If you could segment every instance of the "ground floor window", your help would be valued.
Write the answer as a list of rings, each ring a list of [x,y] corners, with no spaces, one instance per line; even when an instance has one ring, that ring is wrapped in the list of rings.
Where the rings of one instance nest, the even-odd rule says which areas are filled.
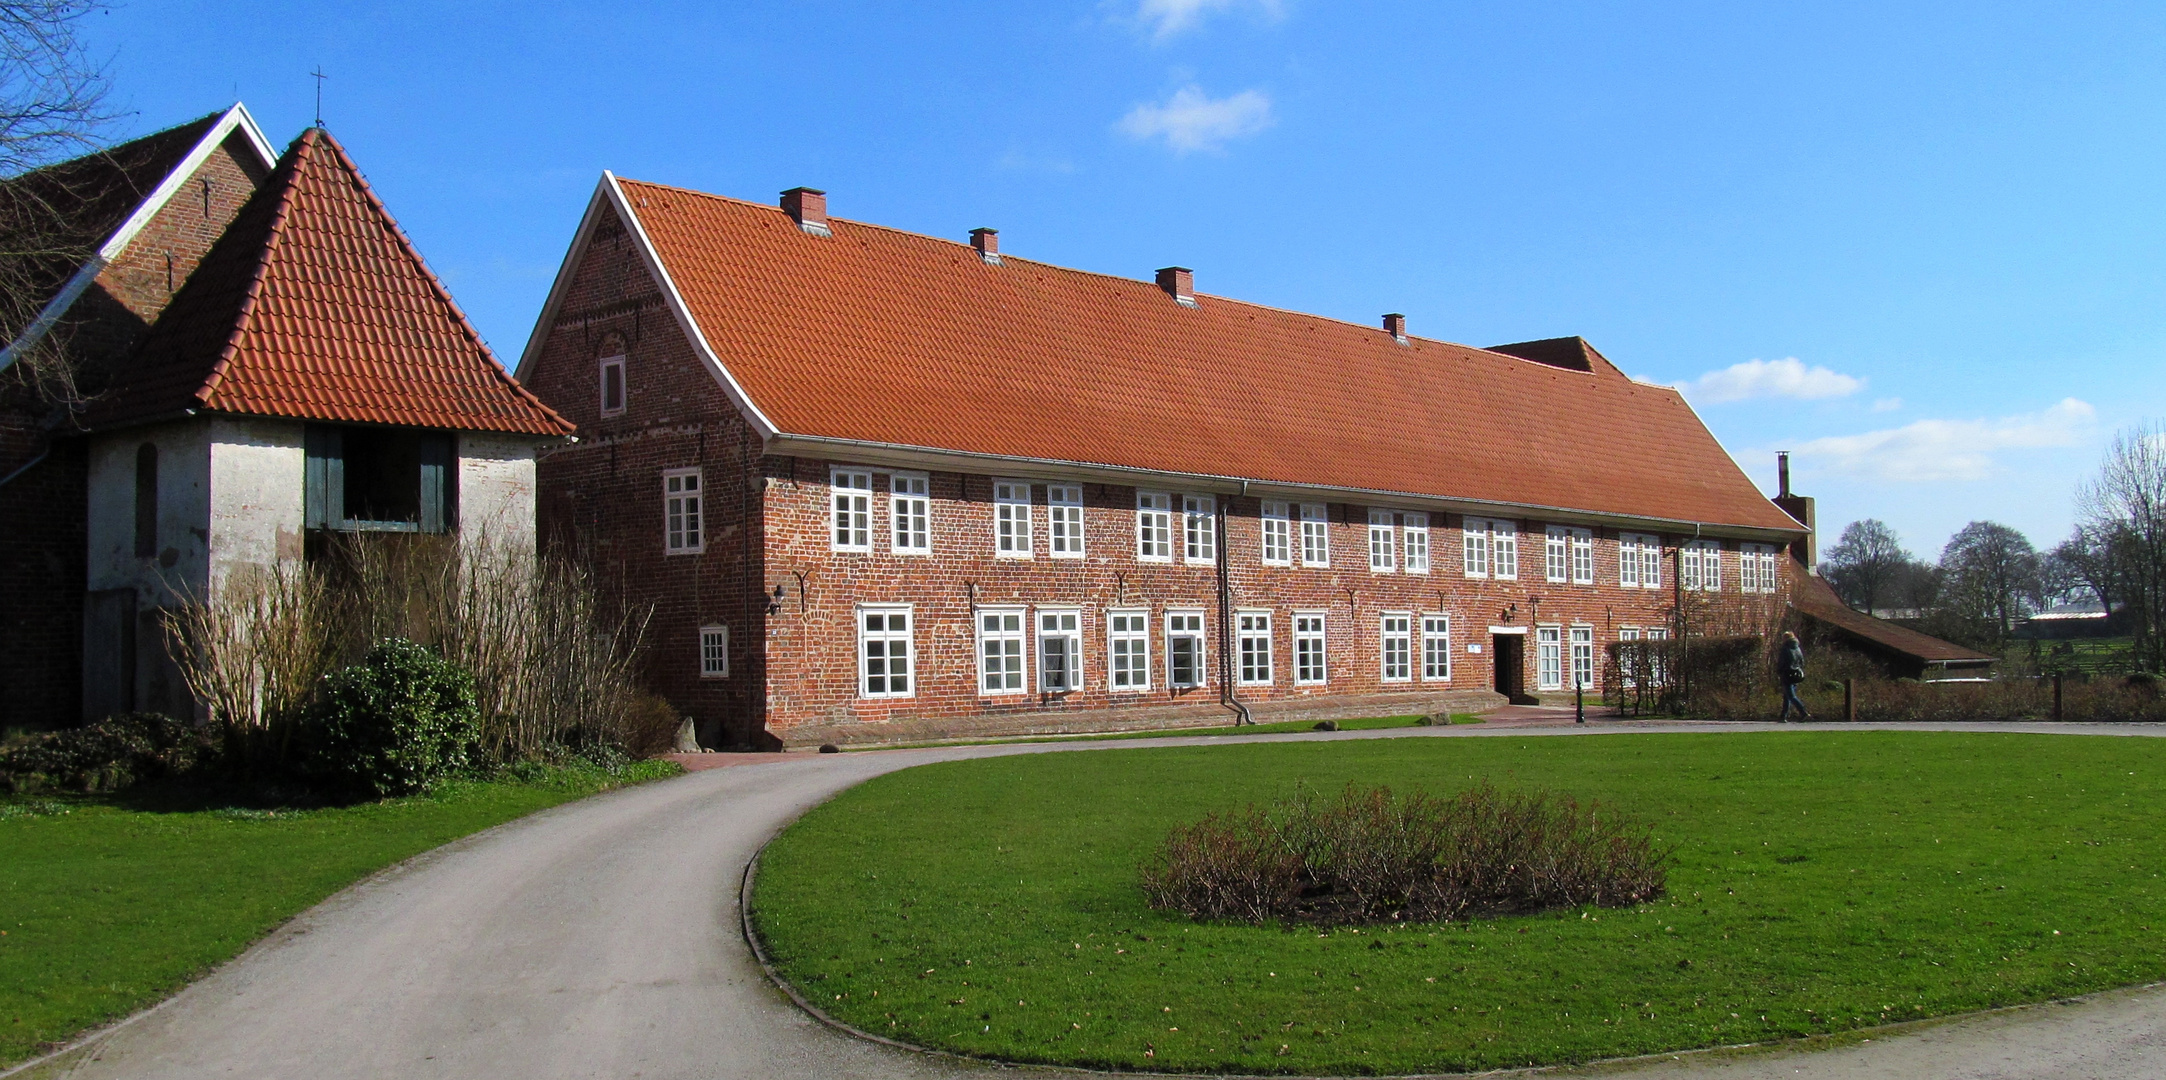
[[[1426,681],[1448,681],[1451,676],[1451,662],[1449,616],[1440,614],[1422,616],[1422,643],[1423,661],[1422,678]]]
[[[1594,659],[1593,626],[1575,626],[1570,628],[1570,654],[1573,685],[1578,688],[1591,689],[1594,685]]]
[[[1325,684],[1327,680],[1325,615],[1321,613],[1308,613],[1296,612],[1294,616],[1294,637],[1296,652],[1296,684]]]
[[[1205,684],[1206,652],[1203,614],[1199,612],[1169,612],[1166,617],[1168,680],[1170,685],[1180,688],[1196,687]]]
[[[1632,673],[1634,667],[1630,651],[1624,651],[1624,658],[1620,665],[1619,677],[1621,686],[1626,689],[1637,688],[1637,679]],[[1642,631],[1636,627],[1627,627],[1619,629],[1619,642],[1636,642],[1642,639]]]
[[[1411,656],[1412,652],[1411,615],[1403,613],[1385,613],[1381,618],[1380,647],[1381,677],[1384,682],[1402,682],[1411,680]]]
[[[1110,611],[1108,615],[1110,686],[1114,691],[1142,691],[1150,688],[1149,624],[1148,613],[1141,611]]]
[[[1237,615],[1240,668],[1240,682],[1245,685],[1270,685],[1274,680],[1272,653],[1271,614],[1262,612],[1244,612]]]
[[[1039,612],[1040,691],[1046,693],[1066,693],[1082,688],[1082,662],[1080,612],[1072,610],[1049,610]]]
[[[865,697],[907,697],[913,694],[912,672],[914,657],[911,610],[906,607],[860,608],[859,637],[861,692]]]
[[[1537,627],[1537,688],[1544,690],[1562,690],[1561,628],[1553,626]]]
[[[728,654],[728,630],[726,626],[712,625],[700,627],[700,673],[703,678],[725,678],[729,675]]]
[[[986,694],[1024,693],[1024,612],[1021,608],[992,609],[980,609],[978,614],[979,668],[981,691]]]

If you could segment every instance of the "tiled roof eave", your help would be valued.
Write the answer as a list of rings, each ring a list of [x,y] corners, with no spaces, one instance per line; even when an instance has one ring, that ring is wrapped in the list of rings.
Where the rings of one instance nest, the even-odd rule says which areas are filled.
[[[1095,462],[1037,458],[819,436],[778,433],[766,442],[765,453],[772,455],[843,460],[855,463],[1060,480],[1080,479],[1130,486],[1183,488],[1190,491],[1286,498],[1290,501],[1378,501],[1454,513],[1538,520],[1549,523],[1617,527],[1667,533],[1696,533],[1784,543],[1807,532],[1802,526],[1783,528],[1625,514],[1521,502],[1504,502],[1423,493],[1153,469]]]

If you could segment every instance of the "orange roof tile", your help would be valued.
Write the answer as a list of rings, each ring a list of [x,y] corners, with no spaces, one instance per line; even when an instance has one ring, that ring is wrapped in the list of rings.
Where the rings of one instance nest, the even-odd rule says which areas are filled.
[[[1964,647],[1853,609],[1840,599],[1831,585],[1822,578],[1808,575],[1803,577],[1793,591],[1792,604],[1798,611],[1822,623],[1886,649],[1922,662],[1980,663],[1996,660],[1992,655]]]
[[[778,208],[648,183],[616,182],[712,351],[757,409],[785,434],[983,454],[1789,531],[1800,527],[1756,490],[1675,390],[1632,382],[1576,338],[1486,350],[1415,337],[1402,346],[1383,330],[1204,294],[1188,309],[1151,283],[1061,268],[1008,255],[990,266],[968,245],[832,218],[832,237],[810,236]]]
[[[336,141],[319,128],[300,136],[146,335],[116,387],[91,407],[84,421],[91,428],[176,415],[191,410],[274,417],[547,435],[566,435],[573,427],[536,399],[503,369]]]

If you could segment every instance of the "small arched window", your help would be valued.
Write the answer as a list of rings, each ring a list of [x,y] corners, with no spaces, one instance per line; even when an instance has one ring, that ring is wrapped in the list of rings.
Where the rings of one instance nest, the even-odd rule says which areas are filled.
[[[157,554],[158,528],[158,453],[155,444],[146,443],[139,446],[136,457],[135,494],[135,556],[145,558],[153,557]]]

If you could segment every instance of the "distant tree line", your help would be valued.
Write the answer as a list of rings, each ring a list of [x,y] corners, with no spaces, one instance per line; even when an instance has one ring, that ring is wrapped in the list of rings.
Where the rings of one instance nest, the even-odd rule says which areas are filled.
[[[2166,672],[2166,426],[2145,425],[2117,435],[2097,473],[2078,493],[2078,521],[2070,537],[2042,552],[2019,530],[1993,521],[1972,521],[1952,536],[1932,563],[1907,550],[1894,530],[1877,518],[1851,522],[1821,558],[1821,572],[1840,597],[1854,609],[1911,622],[1935,636],[1984,649],[2001,650],[2021,620],[2053,604],[2093,602],[2110,612],[2123,610],[2135,638],[2135,660],[2141,671]]]

